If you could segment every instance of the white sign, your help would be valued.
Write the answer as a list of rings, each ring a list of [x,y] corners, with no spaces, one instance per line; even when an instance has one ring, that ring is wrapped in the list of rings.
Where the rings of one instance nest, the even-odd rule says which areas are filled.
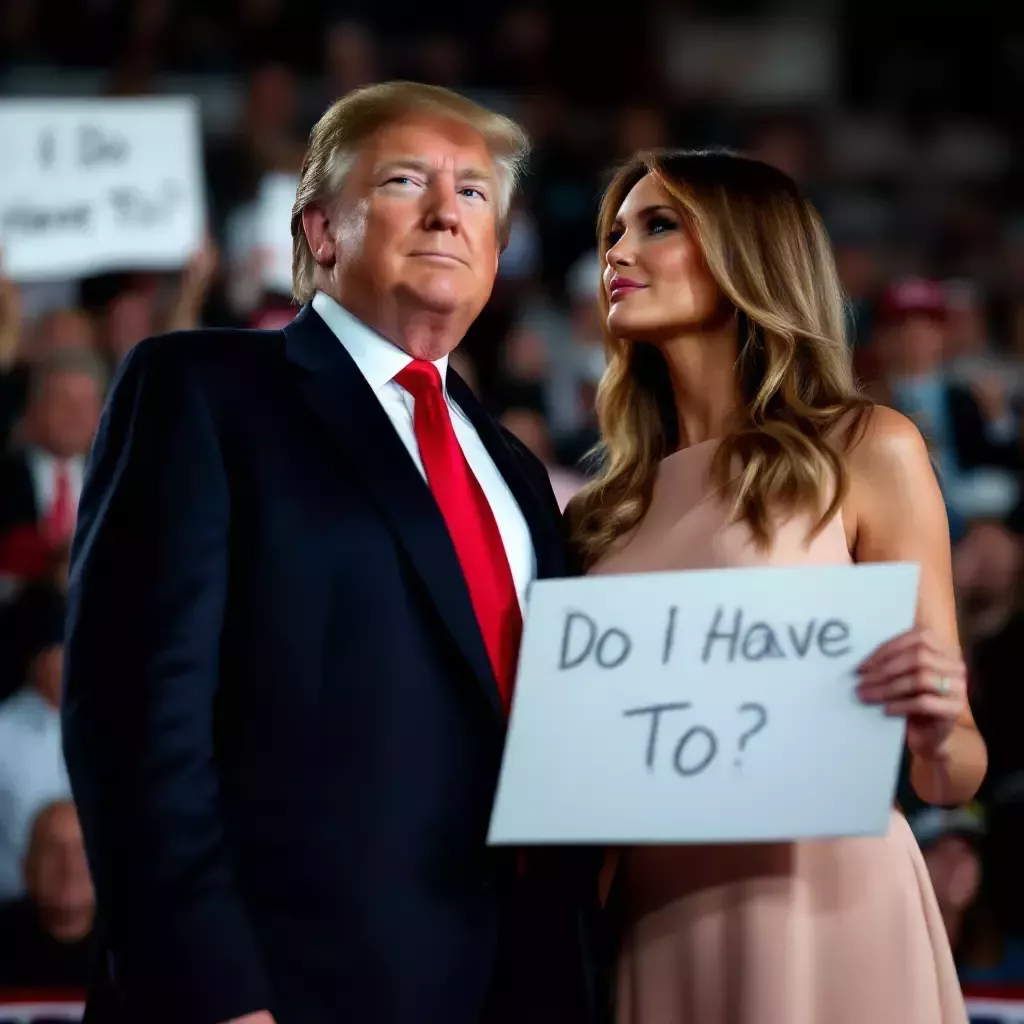
[[[264,260],[263,267],[263,283],[268,290],[283,295],[292,295],[292,240],[290,230],[291,212],[295,200],[298,181],[297,176],[281,173],[267,174],[262,180],[256,204],[257,242]]]
[[[56,1022],[73,1022],[77,1024],[83,1020],[84,1004],[81,1000],[42,1000],[28,1001],[15,999],[7,1000],[0,992],[0,1024],[56,1024]]]
[[[1024,1001],[1019,1000],[996,998],[969,998],[966,1003],[970,1024],[1024,1024]]]
[[[857,700],[853,670],[876,646],[913,626],[918,574],[917,565],[877,565],[739,569],[539,581],[532,586],[510,727],[489,836],[490,843],[666,843],[779,840],[806,837],[882,834],[888,826],[902,750],[904,722]]]
[[[202,245],[206,220],[197,104],[189,98],[70,100],[0,100],[0,243],[5,273],[19,281],[56,279],[124,269],[179,269]]]

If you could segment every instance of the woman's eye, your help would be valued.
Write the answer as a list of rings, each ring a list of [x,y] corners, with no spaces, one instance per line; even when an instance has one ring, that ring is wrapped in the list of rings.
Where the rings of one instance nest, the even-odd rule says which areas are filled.
[[[613,229],[606,234],[605,241],[609,248],[615,244],[622,237],[623,233],[621,229]]]
[[[648,229],[651,234],[655,234],[673,230],[677,227],[676,223],[667,217],[653,217],[649,223]]]

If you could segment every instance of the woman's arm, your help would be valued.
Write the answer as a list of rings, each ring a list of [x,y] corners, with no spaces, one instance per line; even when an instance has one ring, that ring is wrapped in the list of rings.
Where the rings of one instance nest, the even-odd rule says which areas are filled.
[[[846,514],[854,529],[853,552],[856,562],[913,562],[921,566],[916,628],[878,649],[862,666],[861,696],[865,701],[884,704],[888,713],[907,716],[907,744],[912,756],[911,779],[915,790],[925,802],[954,806],[974,797],[987,768],[987,752],[966,700],[966,674],[959,642],[952,578],[949,529],[942,495],[924,442],[916,427],[904,416],[886,407],[876,407],[869,413],[862,433],[849,450],[851,485]]]

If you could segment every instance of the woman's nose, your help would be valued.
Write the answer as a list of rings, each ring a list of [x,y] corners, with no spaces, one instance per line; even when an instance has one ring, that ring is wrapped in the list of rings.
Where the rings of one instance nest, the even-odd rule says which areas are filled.
[[[613,267],[629,266],[635,263],[635,255],[634,248],[623,235],[607,252],[606,257],[607,263]]]

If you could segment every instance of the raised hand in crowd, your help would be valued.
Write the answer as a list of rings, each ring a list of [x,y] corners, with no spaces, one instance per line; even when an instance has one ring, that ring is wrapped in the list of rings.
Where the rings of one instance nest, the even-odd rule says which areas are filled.
[[[0,372],[5,372],[13,366],[17,359],[21,330],[21,309],[19,292],[16,284],[3,273],[2,253],[0,256]]]
[[[202,247],[187,264],[182,274],[178,292],[171,309],[167,325],[167,331],[191,330],[199,327],[204,303],[220,265],[219,251],[213,241],[207,238]]]

